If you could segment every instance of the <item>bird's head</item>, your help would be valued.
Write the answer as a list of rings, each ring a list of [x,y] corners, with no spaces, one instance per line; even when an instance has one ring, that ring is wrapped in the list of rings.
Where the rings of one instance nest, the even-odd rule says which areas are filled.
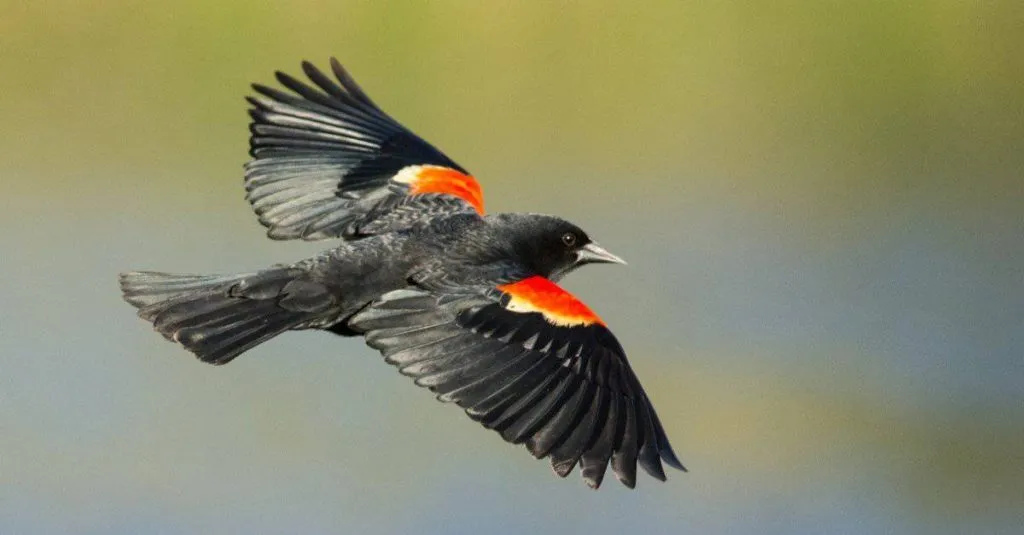
[[[520,261],[534,272],[555,281],[582,265],[593,263],[604,263],[627,264],[624,260],[606,250],[593,241],[581,228],[563,219],[552,216],[533,214],[516,214],[513,218],[507,221],[505,227],[511,234],[513,250]]]

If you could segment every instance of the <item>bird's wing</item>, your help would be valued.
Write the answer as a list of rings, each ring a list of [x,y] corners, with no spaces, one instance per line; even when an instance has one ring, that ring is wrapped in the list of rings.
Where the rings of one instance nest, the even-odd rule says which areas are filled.
[[[553,469],[564,478],[578,462],[584,479],[591,487],[599,487],[609,463],[620,482],[634,488],[637,463],[654,478],[666,479],[661,461],[685,471],[673,452],[659,419],[627,361],[623,349],[604,323],[584,304],[546,278],[532,277],[519,282],[478,291],[404,289],[387,293],[349,321],[352,327],[365,333],[367,344],[381,351],[387,361],[435,393],[442,402],[455,402],[473,419],[500,433],[507,442],[524,444],[536,458],[550,456]]]
[[[440,212],[483,212],[482,192],[477,181],[455,162],[388,116],[365,94],[334,57],[331,62],[334,79],[306,61],[302,66],[313,87],[279,71],[276,79],[293,94],[257,84],[252,87],[261,95],[249,98],[251,121],[250,153],[253,159],[246,164],[245,183],[247,198],[271,238],[314,240],[337,237],[352,238],[410,227]]]

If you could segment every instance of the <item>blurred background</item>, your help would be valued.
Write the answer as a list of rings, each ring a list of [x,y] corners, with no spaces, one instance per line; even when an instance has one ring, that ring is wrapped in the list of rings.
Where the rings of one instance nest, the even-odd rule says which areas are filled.
[[[1024,519],[1024,31],[1024,4],[1018,1],[844,2],[570,2],[557,3],[316,1],[264,4],[249,2],[0,2],[0,252],[0,533],[966,533],[1019,533]],[[268,241],[243,198],[248,86],[309,59],[321,65],[336,54],[381,106],[481,178],[490,211],[553,211],[578,223],[631,265],[583,270],[565,283],[599,312],[620,336],[690,474],[672,472],[664,485],[644,476],[631,492],[609,477],[595,494],[573,474],[568,481],[413,385],[359,342],[317,333],[288,333],[220,369],[204,365],[151,331],[118,296],[118,271],[237,272],[298,260],[332,245]]]

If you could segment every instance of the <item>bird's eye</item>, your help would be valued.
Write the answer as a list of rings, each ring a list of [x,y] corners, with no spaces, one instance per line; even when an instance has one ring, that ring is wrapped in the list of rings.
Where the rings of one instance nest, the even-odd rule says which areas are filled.
[[[577,243],[577,237],[574,233],[568,232],[562,235],[561,239],[564,245],[568,247],[572,247]]]

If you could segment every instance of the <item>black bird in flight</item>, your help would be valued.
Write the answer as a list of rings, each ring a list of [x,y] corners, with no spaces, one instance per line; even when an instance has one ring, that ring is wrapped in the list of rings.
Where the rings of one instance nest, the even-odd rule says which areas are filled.
[[[244,167],[246,196],[271,239],[341,239],[339,246],[297,263],[239,275],[178,275],[155,272],[130,272],[119,275],[123,297],[165,337],[184,346],[202,361],[219,365],[287,330],[321,329],[345,336],[361,336],[389,362],[445,402],[455,402],[472,418],[514,444],[522,443],[537,458],[549,457],[554,471],[563,478],[578,464],[588,486],[599,487],[609,464],[619,481],[634,488],[637,463],[654,478],[666,480],[662,462],[685,471],[671,448],[664,429],[614,335],[593,311],[555,282],[584,263],[626,263],[598,245],[579,227],[555,216],[516,213],[484,214],[481,188],[473,176],[434,147],[399,124],[372,101],[333,57],[333,79],[307,61],[301,66],[313,86],[278,71],[276,78],[289,92],[254,84],[257,96],[249,97],[251,161]]]

